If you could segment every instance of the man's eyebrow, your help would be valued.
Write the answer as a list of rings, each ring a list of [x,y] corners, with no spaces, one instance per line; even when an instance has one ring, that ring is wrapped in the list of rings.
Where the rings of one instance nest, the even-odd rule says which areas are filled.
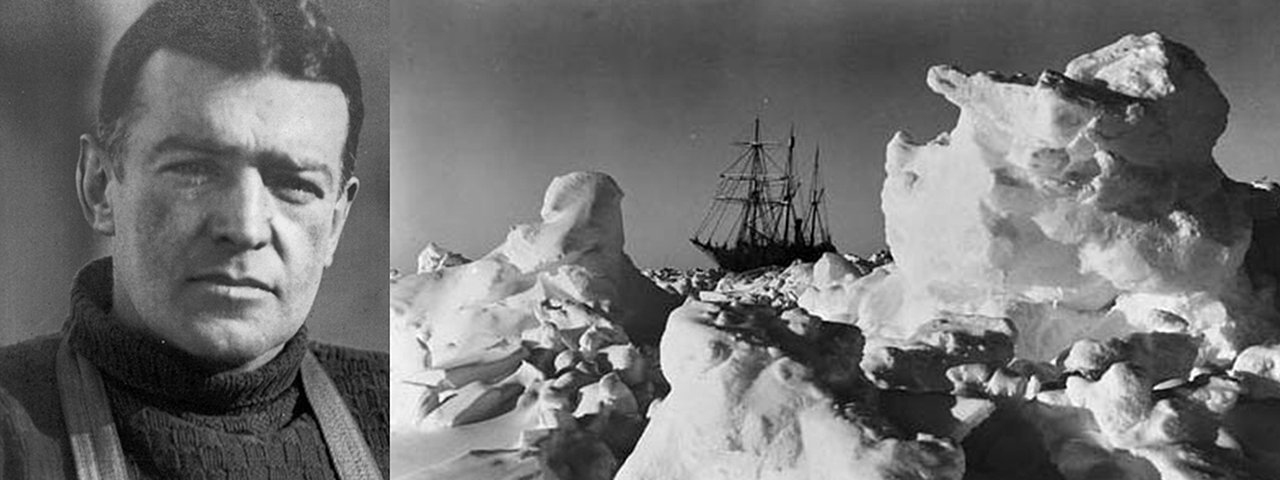
[[[326,183],[332,183],[335,174],[327,163],[305,158],[299,158],[278,153],[272,152],[268,152],[257,155],[257,161],[271,168],[302,172],[316,172],[324,174]]]
[[[180,134],[176,134],[167,137],[160,141],[153,149],[153,154],[160,154],[175,151],[193,151],[215,155],[235,154],[241,150],[237,147],[218,142],[211,139]]]

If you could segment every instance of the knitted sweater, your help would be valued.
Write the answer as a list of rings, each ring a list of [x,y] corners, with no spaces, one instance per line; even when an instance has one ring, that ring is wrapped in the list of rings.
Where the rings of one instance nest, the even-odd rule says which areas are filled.
[[[124,328],[107,314],[111,305],[111,264],[108,258],[90,263],[78,274],[73,289],[68,335],[71,348],[99,368],[132,479],[208,478],[213,479],[332,479],[337,477],[317,420],[302,391],[299,369],[306,350],[311,350],[333,381],[355,419],[384,477],[388,477],[388,355],[308,341],[305,326],[287,343],[277,357],[252,372],[206,374],[195,359],[140,332]],[[55,370],[55,357],[61,335],[38,338],[0,349],[0,479],[74,478],[73,462],[63,420]]]

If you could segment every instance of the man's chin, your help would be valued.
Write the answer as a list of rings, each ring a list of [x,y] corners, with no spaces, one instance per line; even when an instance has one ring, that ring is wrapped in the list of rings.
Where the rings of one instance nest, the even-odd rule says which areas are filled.
[[[175,342],[179,348],[209,368],[218,371],[246,371],[255,369],[265,364],[276,356],[290,338],[296,333],[296,329],[289,332],[271,332],[255,327],[255,321],[245,319],[203,318],[192,324],[194,328],[186,333],[181,341]]]

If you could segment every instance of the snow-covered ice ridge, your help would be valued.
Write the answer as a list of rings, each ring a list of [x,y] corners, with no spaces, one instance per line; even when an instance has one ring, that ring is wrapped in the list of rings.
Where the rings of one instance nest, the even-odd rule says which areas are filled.
[[[605,174],[576,172],[553,180],[538,221],[515,228],[496,250],[474,261],[429,244],[415,274],[391,276],[393,478],[698,479],[1280,479],[1280,321],[1275,293],[1280,266],[1280,188],[1227,179],[1211,155],[1225,126],[1228,104],[1194,52],[1157,34],[1130,36],[1037,76],[968,73],[948,65],[929,69],[927,84],[961,109],[955,128],[921,144],[897,134],[888,145],[882,204],[892,258],[829,254],[816,262],[734,276],[712,271],[638,270],[625,254],[619,186]]]
[[[938,66],[928,72],[929,87],[961,108],[956,128],[922,145],[899,133],[887,146],[886,179],[882,193],[886,238],[898,260],[899,275],[886,278],[885,295],[901,297],[900,309],[866,312],[886,335],[903,335],[938,314],[972,314],[1010,318],[1019,329],[1018,351],[1032,358],[1047,359],[1081,337],[1101,338],[1149,329],[1190,329],[1202,336],[1203,359],[1226,364],[1247,344],[1275,335],[1277,313],[1266,286],[1253,284],[1242,268],[1251,238],[1254,217],[1246,206],[1255,202],[1274,207],[1274,195],[1226,178],[1210,154],[1226,123],[1227,102],[1193,51],[1156,34],[1129,37],[1069,62],[1065,75],[1048,70],[1036,78],[988,73],[967,74],[954,67]]]

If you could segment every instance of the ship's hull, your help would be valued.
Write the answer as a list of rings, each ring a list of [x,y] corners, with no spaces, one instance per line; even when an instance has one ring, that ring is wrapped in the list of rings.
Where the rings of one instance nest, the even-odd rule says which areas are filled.
[[[743,272],[766,266],[787,266],[796,260],[807,262],[813,262],[819,259],[823,253],[836,252],[836,248],[829,242],[814,245],[806,244],[779,244],[760,246],[745,245],[733,247],[709,245],[696,239],[691,239],[692,243],[700,250],[712,258],[721,269],[732,272]]]

